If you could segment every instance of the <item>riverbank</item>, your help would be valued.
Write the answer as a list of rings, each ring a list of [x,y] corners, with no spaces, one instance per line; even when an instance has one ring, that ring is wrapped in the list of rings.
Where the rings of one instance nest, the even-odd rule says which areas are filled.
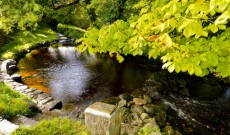
[[[30,48],[38,46],[40,44],[47,44],[55,40],[58,40],[59,38],[59,37],[56,32],[55,32],[49,28],[43,27],[41,27],[36,30],[32,31],[18,31],[14,34],[12,35],[10,40],[5,44],[1,45],[0,52],[1,53],[0,58],[1,60],[8,59],[16,59],[27,52]]]
[[[222,93],[223,87],[221,89],[222,83],[219,84],[219,80],[207,78],[195,78],[196,81],[192,83],[190,79],[186,76],[182,78],[175,74],[168,74],[167,71],[155,71],[144,84],[142,88],[129,93],[125,95],[113,98],[116,100],[109,100],[110,104],[112,102],[120,107],[124,107],[127,113],[122,124],[123,125],[122,132],[124,134],[138,134],[147,134],[151,132],[157,132],[158,135],[162,133],[159,131],[168,132],[164,134],[180,134],[171,128],[181,123],[174,123],[174,126],[171,126],[168,122],[169,119],[174,119],[167,116],[168,112],[174,113],[178,111],[178,116],[182,118],[191,122],[196,122],[195,124],[202,122],[200,127],[204,129],[207,127],[210,127],[210,122],[208,124],[195,116],[196,115],[200,116],[204,119],[205,114],[201,112],[197,113],[201,109],[195,109],[190,115],[189,112],[192,105],[197,105],[194,107],[199,107],[204,103],[198,100],[189,99],[192,95],[188,88],[193,87],[196,96],[205,96],[206,99],[213,98],[208,96],[209,90],[212,94],[210,95],[218,95]],[[230,125],[227,120],[221,122],[225,123],[217,127],[216,125],[211,125],[213,127],[221,134],[228,133],[226,125]],[[76,108],[76,111],[72,113],[75,118],[84,120],[84,109]],[[21,87],[21,85],[17,86],[13,84],[11,85],[17,90],[25,92],[34,92],[32,91],[28,91],[26,86]],[[187,128],[183,127],[179,129],[185,129],[187,133],[194,133],[194,131],[190,131],[191,126]],[[41,94],[40,98],[48,98],[46,94],[42,94],[39,92],[35,94]],[[205,103],[213,106],[213,102],[207,102]],[[170,107],[169,108],[163,105],[161,101]],[[201,134],[201,130],[198,129],[196,132]],[[70,116],[70,113],[60,116]],[[213,132],[212,129],[208,128],[209,132]],[[181,106],[176,104],[182,102],[183,102]],[[175,97],[179,100],[170,99]],[[119,74],[119,79],[121,79],[121,74]],[[223,132],[219,132],[220,127]],[[190,106],[188,111],[187,109],[189,104]],[[213,108],[209,109],[213,112]],[[143,68],[147,65],[142,65]],[[174,109],[175,112],[170,111]],[[155,129],[151,130],[153,126]],[[33,64],[27,64],[28,65],[35,65]],[[217,102],[220,103],[226,103],[224,102]],[[34,96],[37,98],[39,96]],[[177,115],[174,116],[177,118]],[[135,70],[135,74],[137,73]],[[178,101],[177,103],[174,101]],[[219,115],[215,115],[215,117]],[[41,55],[38,56],[41,57]],[[102,62],[105,63],[105,61]]]

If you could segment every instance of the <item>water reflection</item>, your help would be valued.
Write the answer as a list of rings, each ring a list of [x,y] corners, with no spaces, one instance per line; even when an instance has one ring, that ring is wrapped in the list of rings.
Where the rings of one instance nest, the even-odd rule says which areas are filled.
[[[75,102],[73,103],[83,102],[88,104],[107,97],[115,96],[124,92],[129,92],[137,88],[142,86],[142,83],[149,77],[150,72],[146,71],[144,74],[140,69],[141,67],[136,64],[135,65],[135,61],[130,61],[119,64],[116,60],[102,58],[106,56],[92,54],[82,53],[75,51],[75,47],[60,47],[56,48],[48,47],[50,48],[45,48],[34,50],[23,59],[19,61],[20,74],[22,74],[25,83],[33,87],[41,89],[46,92],[50,93],[54,98],[62,100],[64,103]]]

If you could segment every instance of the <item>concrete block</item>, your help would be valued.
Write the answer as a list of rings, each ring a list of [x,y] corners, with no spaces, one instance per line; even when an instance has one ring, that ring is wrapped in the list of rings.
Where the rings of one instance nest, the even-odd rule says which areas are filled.
[[[121,109],[119,108],[115,105],[113,105],[101,102],[97,102],[89,106],[85,111],[85,123],[89,132],[93,135],[120,135],[121,131],[121,126],[122,118]]]

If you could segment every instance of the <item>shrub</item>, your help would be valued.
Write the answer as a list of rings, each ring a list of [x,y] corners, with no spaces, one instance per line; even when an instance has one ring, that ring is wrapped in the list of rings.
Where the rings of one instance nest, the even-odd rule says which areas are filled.
[[[39,135],[74,135],[85,135],[89,134],[86,131],[86,127],[79,122],[80,121],[74,122],[72,121],[68,118],[62,118],[64,119],[59,118],[55,118],[51,120],[43,120],[36,125],[32,127],[29,128],[21,127],[12,133],[12,135],[26,135],[31,134],[29,135],[34,135],[39,133]]]
[[[25,102],[26,97],[22,96],[18,93],[15,91],[14,91],[8,87],[2,82],[0,82],[0,116],[7,119],[13,118],[15,116],[19,114],[27,116],[31,116],[33,114],[32,110],[29,109],[29,105],[28,102]]]

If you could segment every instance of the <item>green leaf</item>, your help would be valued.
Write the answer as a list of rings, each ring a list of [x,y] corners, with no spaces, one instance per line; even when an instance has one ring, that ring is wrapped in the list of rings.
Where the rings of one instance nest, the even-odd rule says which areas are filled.
[[[182,24],[179,26],[178,31],[179,32],[183,31],[181,30],[183,29],[189,25],[191,21],[192,20],[187,19],[185,20],[184,20]]]
[[[213,24],[210,24],[208,28],[214,33],[215,33],[219,30],[218,29],[217,25]]]
[[[215,5],[215,0],[210,0],[210,10],[213,10],[215,8],[216,4]]]
[[[189,66],[190,65],[186,63],[186,64],[181,65],[181,71],[184,72],[188,71]]]
[[[211,53],[210,54],[211,59],[210,64],[213,66],[217,66],[218,64],[218,58],[215,54]]]
[[[88,52],[91,54],[94,52],[92,47],[90,46],[88,46]]]
[[[220,15],[215,21],[215,23],[216,25],[223,24],[227,23],[227,21],[229,18],[228,11],[226,11]]]
[[[144,54],[143,53],[143,52],[140,48],[136,48],[138,49],[135,49],[132,53],[133,56],[140,55]]]
[[[226,25],[218,25],[218,28],[221,30],[226,30]]]
[[[175,68],[175,64],[171,64],[168,68],[168,70],[171,74],[173,72]]]
[[[191,23],[184,29],[183,33],[186,38],[188,38],[194,35],[195,34],[195,30],[192,25]]]
[[[34,4],[33,11],[36,12],[40,11],[41,8],[38,4]]]
[[[163,63],[162,69],[166,69],[167,68],[172,64],[174,63],[170,61],[171,62],[168,62],[164,64]]]
[[[176,73],[179,73],[181,70],[181,68],[179,64],[175,64],[175,69]]]
[[[158,54],[159,51],[156,49],[151,49],[153,50],[149,51],[148,56],[149,54],[149,58],[153,57],[155,60],[157,58]]]
[[[210,10],[210,15],[213,16],[217,13],[213,10],[211,12]]]
[[[124,58],[119,54],[117,54],[116,57],[119,62],[120,63],[124,61]]]
[[[188,69],[188,73],[191,75],[193,75],[195,70],[194,69],[193,64],[190,63]]]
[[[228,3],[226,2],[227,3],[221,4],[219,5],[218,8],[221,12],[225,11],[226,7],[227,8],[229,4],[229,1]]]
[[[202,76],[202,70],[200,66],[195,66],[195,75],[198,76]]]
[[[227,64],[229,63],[223,62],[219,64],[216,70],[218,72],[222,74],[220,75],[224,78],[228,77],[230,74],[230,66]]]

